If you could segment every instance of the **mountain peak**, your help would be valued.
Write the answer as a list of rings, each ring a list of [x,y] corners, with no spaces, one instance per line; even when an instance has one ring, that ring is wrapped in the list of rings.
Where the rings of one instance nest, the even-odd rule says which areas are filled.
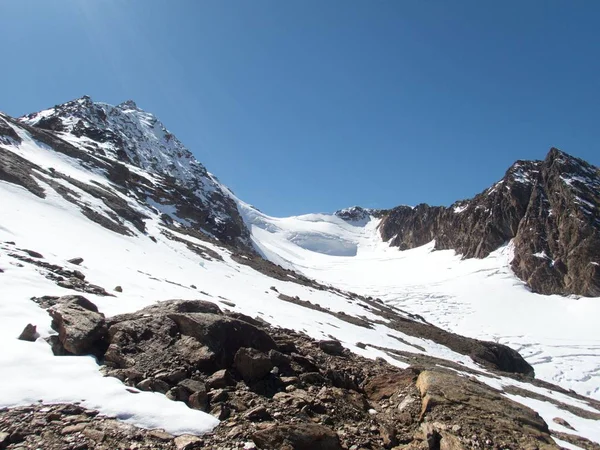
[[[148,171],[172,177],[178,183],[197,190],[200,180],[205,179],[207,175],[206,169],[198,162],[184,145],[153,115],[141,110],[133,100],[128,100],[116,106],[94,101],[88,95],[48,109],[21,117],[20,121],[29,125],[61,133],[69,133],[72,139],[80,139],[89,151],[130,163]]]
[[[122,103],[117,106],[117,107],[121,109],[128,110],[126,109],[140,110],[134,100],[129,99]]]

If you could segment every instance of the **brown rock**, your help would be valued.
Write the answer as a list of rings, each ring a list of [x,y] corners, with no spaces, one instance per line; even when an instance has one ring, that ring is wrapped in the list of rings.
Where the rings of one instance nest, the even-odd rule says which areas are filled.
[[[37,333],[36,326],[28,323],[22,332],[17,339],[31,342],[35,342],[39,336],[39,333]]]
[[[555,417],[554,419],[553,417],[553,422],[572,430],[575,430],[575,428],[568,423],[565,419],[559,417]]]
[[[166,393],[170,389],[169,385],[165,382],[161,380],[153,378],[148,378],[143,380],[136,385],[137,389],[144,391],[150,391],[155,392]]]
[[[59,333],[58,340],[61,347],[68,353],[77,355],[90,354],[102,355],[106,346],[105,342],[107,331],[104,315],[100,313],[94,304],[82,296],[73,295],[59,298],[57,304],[48,310],[52,320],[51,327]]]
[[[267,410],[262,404],[258,406],[253,408],[245,412],[243,416],[246,419],[252,422],[263,421],[271,420],[271,416]]]
[[[264,450],[342,450],[337,434],[329,428],[322,425],[310,423],[301,423],[297,424],[276,425],[257,432],[252,435],[252,439],[257,446]]]
[[[252,348],[240,348],[235,355],[234,362],[234,368],[238,371],[245,381],[250,382],[258,381],[268,375],[273,367],[273,364],[267,355],[259,351]]]
[[[203,443],[202,439],[196,436],[188,435],[181,435],[174,439],[175,448],[178,450],[190,450],[194,449],[201,448]]]
[[[220,389],[235,385],[235,381],[232,376],[230,372],[226,369],[221,369],[210,376],[206,381],[206,385],[211,389]]]
[[[365,393],[370,400],[377,401],[390,397],[411,384],[416,378],[418,374],[416,373],[414,369],[406,369],[406,370],[397,372],[397,373],[384,374],[373,377],[368,380],[364,388]]]
[[[190,407],[198,410],[207,411],[209,402],[208,401],[208,396],[206,390],[202,391],[197,391],[191,394],[188,399],[188,403]]]
[[[77,423],[79,424],[71,425],[67,426],[63,428],[61,433],[64,435],[69,434],[76,433],[82,431],[86,428],[87,424],[85,423]]]

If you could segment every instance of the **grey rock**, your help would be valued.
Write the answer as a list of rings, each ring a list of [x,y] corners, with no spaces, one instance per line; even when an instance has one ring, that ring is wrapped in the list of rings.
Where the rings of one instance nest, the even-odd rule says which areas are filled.
[[[83,263],[84,259],[80,257],[76,257],[68,260],[66,261],[68,262],[75,265],[81,265],[79,264]]]

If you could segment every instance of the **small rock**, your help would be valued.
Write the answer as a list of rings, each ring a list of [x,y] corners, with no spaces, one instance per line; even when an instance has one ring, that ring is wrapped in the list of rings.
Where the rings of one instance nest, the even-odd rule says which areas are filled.
[[[73,277],[79,280],[85,280],[85,275],[81,272],[77,270],[74,270],[72,274]]]
[[[252,439],[259,448],[284,448],[292,450],[342,450],[337,434],[329,428],[322,425],[309,423],[301,423],[297,424],[288,424],[276,425],[257,432],[252,435]]]
[[[80,265],[84,260],[84,259],[80,257],[77,257],[67,260],[67,262],[76,265]]]
[[[206,411],[208,407],[208,397],[206,391],[198,391],[191,394],[188,399],[188,403],[191,408]]]
[[[325,379],[320,373],[316,372],[307,372],[309,373],[304,373],[299,376],[301,382],[305,383],[306,384],[321,384],[325,382]]]
[[[288,386],[289,385],[297,384],[299,382],[299,378],[297,377],[291,376],[293,377],[281,377],[280,379],[284,385]]]
[[[211,403],[220,403],[226,401],[229,397],[229,396],[228,392],[224,389],[214,389],[216,390],[212,390],[208,393],[208,397]]]
[[[202,439],[196,436],[188,435],[183,435],[175,438],[174,440],[175,448],[178,450],[189,450],[197,448],[201,448],[203,443]]]
[[[101,442],[103,441],[105,437],[105,433],[99,430],[92,428],[87,428],[83,429],[83,434],[90,439],[96,442]]]
[[[114,289],[114,291],[121,293],[123,292],[123,288],[120,286],[116,286]]]
[[[169,441],[173,439],[173,435],[161,430],[150,430],[149,433],[152,436],[160,440],[165,441]]]
[[[318,343],[320,349],[326,353],[335,356],[342,356],[344,352],[344,348],[340,342],[336,340],[323,340]]]
[[[230,372],[226,369],[222,369],[212,374],[206,381],[206,385],[211,389],[220,389],[235,385],[235,382]]]
[[[18,338],[20,340],[28,341],[31,342],[35,342],[39,335],[36,330],[36,326],[28,323]]]
[[[77,423],[79,424],[71,425],[67,426],[62,429],[61,434],[65,435],[75,433],[82,431],[86,428],[87,424],[88,423]]]
[[[142,391],[150,391],[162,393],[166,393],[170,389],[169,385],[165,382],[161,380],[153,378],[148,378],[143,380],[136,385],[136,388]]]
[[[33,258],[43,259],[44,258],[43,255],[35,251],[26,249],[21,250],[26,253]]]
[[[224,420],[230,417],[231,411],[229,407],[223,404],[222,404],[215,406],[210,412],[210,414],[217,418],[219,420]]]
[[[253,422],[258,421],[264,421],[271,420],[271,416],[267,410],[264,406],[261,405],[251,409],[244,414],[244,417],[248,420]]]
[[[555,417],[552,421],[571,430],[575,431],[575,428],[566,421],[566,420],[559,417]]]

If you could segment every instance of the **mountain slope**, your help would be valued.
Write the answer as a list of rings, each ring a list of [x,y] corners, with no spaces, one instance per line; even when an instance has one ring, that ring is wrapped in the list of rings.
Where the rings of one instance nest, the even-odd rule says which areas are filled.
[[[466,258],[483,258],[514,238],[514,258],[511,264],[514,271],[534,292],[565,295],[574,294],[592,297],[600,296],[600,195],[600,170],[553,147],[544,161],[518,161],[509,169],[501,180],[472,199],[460,201],[447,208],[421,204],[414,208],[403,206],[393,209],[385,214],[380,227],[382,239],[401,249],[415,248],[434,240],[436,249],[453,249]]]
[[[576,434],[599,442],[600,405],[592,399],[530,377],[531,367],[503,343],[521,346],[539,376],[597,397],[598,352],[593,350],[594,335],[588,328],[597,309],[591,298],[567,306],[568,298],[550,297],[542,310],[541,297],[527,292],[508,268],[506,249],[483,260],[460,260],[452,251],[431,252],[431,245],[404,252],[388,247],[378,236],[379,212],[357,210],[282,219],[270,218],[240,201],[209,174],[194,173],[191,181],[177,178],[161,165],[146,165],[132,153],[126,160],[118,155],[119,146],[89,131],[78,136],[74,128],[42,129],[34,116],[18,121],[4,115],[0,119],[0,279],[4,299],[0,304],[0,365],[0,398],[3,406],[43,402],[82,402],[86,406],[148,428],[162,427],[172,433],[203,432],[215,426],[215,418],[155,392],[146,392],[147,385],[125,384],[113,377],[102,377],[95,359],[84,356],[55,356],[46,341],[61,338],[45,308],[56,306],[60,296],[80,293],[94,303],[112,327],[128,321],[159,324],[146,307],[167,299],[199,300],[220,306],[227,323],[239,320],[259,326],[296,343],[301,367],[293,388],[331,394],[342,388],[344,404],[364,391],[371,378],[400,369],[425,373],[442,369],[472,383],[473,396],[516,400],[507,409],[521,412],[523,403],[538,412],[543,420],[533,414],[540,439],[549,439],[549,432]],[[534,310],[542,311],[552,330],[558,320],[573,321],[578,314],[583,320],[563,332],[587,350],[564,355],[540,334],[541,320],[528,337],[513,336],[513,327],[523,334],[524,322],[497,323],[495,337],[472,328],[468,334],[498,342],[484,342],[445,331],[428,323],[454,328],[451,321],[465,312],[450,309],[471,301],[470,307],[485,319],[486,304],[472,301],[479,295],[491,296],[496,308],[504,295],[529,304],[523,316]],[[149,380],[165,370],[143,356],[144,342],[162,337],[149,326],[133,342],[110,335],[126,354],[132,344],[140,358],[109,359],[132,369],[150,362]],[[356,366],[367,377],[354,392],[328,371],[348,364]],[[308,339],[336,340],[355,355],[336,360],[313,352],[316,343]],[[243,379],[227,393],[234,418],[249,430],[256,425],[233,405],[251,391]],[[355,417],[358,429],[368,434],[386,407],[378,400]],[[179,316],[181,333],[173,333],[173,346],[194,345],[184,319]],[[40,338],[33,342],[16,340],[27,323],[36,324]],[[83,126],[92,129],[97,110],[110,111],[108,106],[93,104]],[[410,421],[411,438],[422,443],[419,414]],[[68,113],[56,113],[70,106],[42,114],[72,126]],[[203,198],[213,185],[217,214]],[[195,375],[203,382],[214,375],[197,366]],[[322,410],[300,420],[328,420]],[[252,400],[273,407],[271,398],[259,395]],[[577,431],[552,420],[563,416]],[[311,358],[325,358],[324,366],[309,365]],[[206,220],[184,214],[186,205]],[[579,364],[564,376],[560,376],[574,360]],[[126,152],[135,150],[132,131]],[[330,412],[332,422],[348,419]],[[375,365],[356,358],[360,357],[379,360]],[[259,258],[254,248],[277,264]],[[218,216],[230,227],[218,228]],[[116,134],[114,122],[106,135]],[[428,382],[419,384],[426,394]],[[547,355],[557,359],[547,365]],[[225,424],[216,429],[230,431]]]
[[[117,189],[132,197],[135,202],[150,206],[163,213],[165,221],[181,220],[230,245],[247,248],[248,236],[234,202],[224,192],[224,188],[154,116],[141,110],[131,101],[115,106],[94,102],[87,96],[59,106],[21,118],[18,123],[30,136],[26,142],[33,140],[41,142],[62,153],[85,163],[87,168],[101,174],[106,174],[110,186],[104,181],[95,180],[111,191]],[[105,217],[94,216],[99,223],[127,234],[132,232],[124,222],[129,222],[142,233],[143,218],[135,217],[136,213],[119,207],[120,200],[112,201],[96,191],[97,186],[77,186],[95,197],[103,200],[107,208]],[[0,122],[16,124],[13,120],[5,116]],[[12,166],[24,165],[20,162],[13,161]],[[51,173],[60,178],[61,171]],[[32,180],[25,173],[23,179]],[[66,179],[67,184],[72,183],[72,179]],[[84,212],[87,207],[82,204],[81,208]],[[12,157],[4,152],[5,158]],[[26,172],[29,168],[18,171]]]

